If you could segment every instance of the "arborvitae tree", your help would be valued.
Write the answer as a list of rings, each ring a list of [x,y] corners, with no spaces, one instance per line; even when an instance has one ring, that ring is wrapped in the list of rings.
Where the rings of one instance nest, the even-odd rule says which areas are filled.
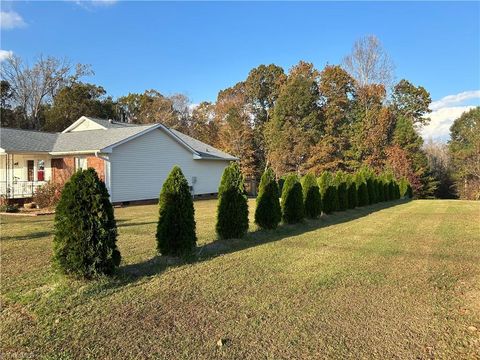
[[[352,181],[350,181],[347,188],[348,196],[348,207],[349,209],[353,209],[358,206],[358,196],[356,183]]]
[[[412,197],[413,199],[413,190],[409,182],[407,186],[407,192],[406,190],[407,197],[411,199]]]
[[[359,206],[365,206],[369,204],[369,201],[367,185],[365,182],[361,182],[358,187],[358,198]]]
[[[389,198],[390,200],[394,200],[396,199],[395,190],[395,185],[394,180],[390,180],[389,183]]]
[[[156,234],[157,244],[157,250],[163,255],[168,255],[177,256],[191,254],[195,247],[197,238],[195,231],[196,225],[194,217],[194,206],[188,183],[181,170],[178,166],[174,166],[163,185],[160,195],[159,202],[159,217]]]
[[[389,201],[393,199],[390,198],[390,190],[389,181],[385,181],[383,184],[384,195],[385,201]]]
[[[383,182],[381,179],[377,179],[377,187],[378,197],[378,201],[381,202],[385,201],[384,189]]]
[[[261,178],[257,200],[257,204],[255,212],[255,223],[262,228],[268,229],[272,229],[276,228],[281,220],[281,209],[279,199],[279,194],[278,185],[273,171],[271,168],[267,168]]]
[[[319,188],[315,177],[312,173],[308,173],[303,177],[301,182],[303,193],[305,215],[310,218],[317,218],[321,214],[322,208],[322,201]]]
[[[348,207],[348,199],[347,184],[346,182],[348,177],[346,173],[342,171],[337,171],[335,175],[334,182],[336,186],[337,198],[336,209],[339,211],[345,211]]]
[[[407,188],[409,184],[409,181],[404,177],[398,182],[400,193],[400,198],[407,197]]]
[[[282,218],[285,223],[296,223],[301,221],[304,217],[304,209],[302,187],[295,174],[291,174],[287,176],[283,188],[281,202],[282,214]]]
[[[396,199],[400,199],[401,198],[400,191],[400,187],[398,183],[396,181],[395,184],[395,195]]]
[[[358,202],[358,206],[365,206],[369,204],[369,195],[367,186],[366,181],[362,174],[360,173],[356,173],[355,176],[355,181],[357,186]]]
[[[366,181],[366,183],[368,194],[369,204],[373,204],[376,203],[374,183],[372,178],[368,178]]]
[[[333,174],[325,170],[317,180],[317,184],[318,184],[322,200],[322,209],[325,214],[328,214],[335,211],[334,196],[335,194],[333,193],[334,189],[329,189],[333,182]]]
[[[379,181],[377,177],[374,177],[373,180],[374,191],[375,201],[377,203],[381,201],[380,197],[379,188]]]
[[[338,210],[340,211],[344,211],[348,209],[348,200],[347,183],[343,180],[337,187],[338,201]]]
[[[109,195],[105,185],[98,177],[94,169],[89,168],[88,170],[78,170],[64,186],[60,200],[56,208],[55,221],[54,251],[53,262],[65,273],[82,276],[88,278],[101,274],[111,274],[115,267],[119,265],[121,257],[116,245],[117,229],[112,205],[109,199]]]
[[[248,207],[247,198],[244,193],[244,181],[238,163],[232,162],[224,171],[219,188],[216,231],[220,238],[225,239],[236,238],[240,238],[244,236],[248,229]]]
[[[278,184],[279,196],[280,198],[283,191],[283,187],[285,180],[285,179],[286,178],[282,177],[278,179]]]

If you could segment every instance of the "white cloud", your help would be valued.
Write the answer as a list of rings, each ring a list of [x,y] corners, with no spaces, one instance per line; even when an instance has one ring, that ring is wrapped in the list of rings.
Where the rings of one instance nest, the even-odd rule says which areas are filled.
[[[420,131],[424,139],[448,140],[450,132],[450,128],[455,119],[459,117],[465,112],[475,107],[476,106],[459,106],[455,107],[446,107],[433,111],[428,116],[432,121]]]
[[[119,1],[115,0],[91,0],[92,4],[96,6],[110,6],[115,4]]]
[[[9,51],[0,49],[0,63],[4,61],[13,55],[13,51]]]
[[[27,26],[26,25],[26,24],[22,17],[17,13],[14,11],[1,11],[0,14],[0,27],[3,29],[10,29]]]
[[[83,8],[88,10],[92,7],[106,7],[114,5],[119,1],[117,0],[76,0],[75,3]]]
[[[475,99],[480,99],[480,90],[474,90],[472,91],[468,91],[453,95],[448,95],[437,101],[431,102],[430,109],[434,111],[447,107],[460,105],[464,102],[468,100]]]

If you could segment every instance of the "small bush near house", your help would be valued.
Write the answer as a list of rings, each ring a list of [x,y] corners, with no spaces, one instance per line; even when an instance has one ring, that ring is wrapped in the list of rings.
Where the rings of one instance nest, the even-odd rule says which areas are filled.
[[[53,208],[57,205],[60,200],[61,194],[63,188],[63,184],[59,184],[49,181],[47,183],[40,187],[36,189],[33,197],[33,201],[37,204],[39,208]]]
[[[286,179],[283,188],[282,196],[281,200],[282,216],[283,221],[290,224],[300,222],[304,217],[304,211],[303,196],[302,187],[295,174],[289,174]]]
[[[319,188],[315,177],[312,173],[308,173],[303,177],[301,182],[303,193],[304,205],[305,215],[310,218],[317,218],[321,214],[322,208],[322,202]]]
[[[60,200],[56,208],[54,226],[55,230],[54,243],[54,262],[64,273],[78,275],[88,278],[102,274],[111,274],[115,267],[119,265],[121,257],[116,245],[117,229],[112,205],[109,199],[109,195],[104,183],[99,179],[94,169],[78,170],[65,185],[62,192]]]
[[[238,163],[232,162],[224,171],[219,188],[216,231],[220,238],[225,239],[236,238],[240,238],[244,236],[248,229],[248,209],[247,198],[244,194],[244,185],[243,178]]]
[[[14,204],[11,204],[5,203],[1,205],[0,206],[0,212],[11,213],[15,213],[19,212],[19,208],[18,205]]]
[[[273,170],[267,167],[261,178],[255,213],[255,223],[262,228],[268,229],[272,229],[276,228],[281,220],[281,210],[279,198],[279,192],[277,182]]]
[[[196,227],[194,216],[194,209],[192,196],[190,192],[188,183],[181,170],[178,166],[174,166],[162,187],[159,199],[159,218],[157,226],[156,238],[157,242],[157,250],[163,255],[181,256],[191,254],[195,248],[197,239],[195,231]]]

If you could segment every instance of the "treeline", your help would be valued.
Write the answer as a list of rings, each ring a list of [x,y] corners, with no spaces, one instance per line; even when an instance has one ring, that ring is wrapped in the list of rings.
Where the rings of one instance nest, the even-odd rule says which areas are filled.
[[[79,82],[81,77],[90,73],[88,68],[80,65],[74,66],[52,58],[41,59],[30,69],[18,58],[11,58],[2,64],[2,126],[29,128],[51,131],[61,131],[82,115],[114,119],[135,123],[160,122],[239,157],[241,170],[247,178],[259,181],[264,169],[269,165],[279,177],[292,172],[302,175],[311,172],[318,176],[325,171],[342,171],[352,175],[366,165],[379,175],[388,169],[398,179],[407,178],[417,197],[454,196],[451,185],[445,183],[433,167],[418,131],[429,122],[428,116],[431,99],[427,90],[404,79],[392,85],[392,63],[376,37],[367,37],[359,40],[341,65],[328,65],[319,71],[310,63],[301,61],[287,71],[275,64],[261,65],[251,70],[245,80],[219,92],[215,102],[204,102],[193,106],[183,94],[166,96],[154,90],[129,94],[112,100],[101,86]],[[18,82],[18,74],[29,78],[29,82]]]

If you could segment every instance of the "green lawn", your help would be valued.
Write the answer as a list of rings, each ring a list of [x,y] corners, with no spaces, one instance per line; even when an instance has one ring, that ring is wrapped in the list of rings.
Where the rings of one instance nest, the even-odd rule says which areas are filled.
[[[480,357],[480,202],[456,201],[427,201],[395,202],[339,213],[294,226],[283,226],[274,231],[259,231],[252,225],[248,236],[242,240],[215,242],[215,222],[216,200],[195,202],[200,257],[196,262],[185,264],[155,256],[156,206],[141,206],[116,209],[122,264],[115,278],[87,282],[70,279],[55,273],[50,266],[53,224],[51,216],[31,218],[2,216],[1,237],[1,358],[100,358],[104,359],[135,358],[201,359],[220,358],[238,359],[289,358],[313,359],[326,358],[470,359]],[[217,346],[218,339],[224,339],[224,346]]]

